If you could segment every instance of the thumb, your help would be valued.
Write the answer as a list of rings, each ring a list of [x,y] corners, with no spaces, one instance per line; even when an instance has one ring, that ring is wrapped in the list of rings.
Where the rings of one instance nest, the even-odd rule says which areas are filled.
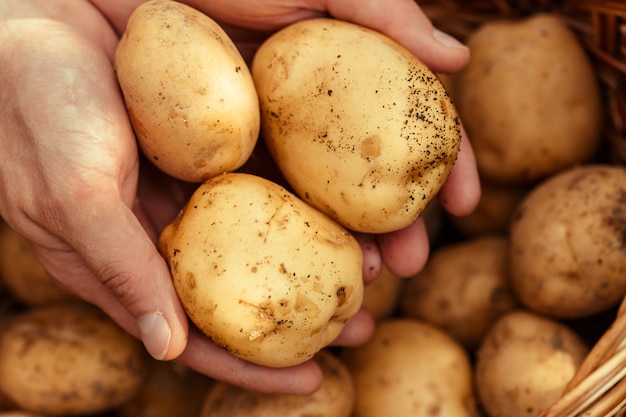
[[[346,0],[327,0],[329,13],[334,17],[360,24],[383,33],[404,46],[432,70],[436,72],[454,72],[463,68],[469,61],[469,49],[453,37],[435,28],[430,20],[419,6],[415,0],[395,0],[384,3],[384,10],[380,10],[383,3],[376,1]]]
[[[167,265],[133,211],[121,201],[116,204],[110,204],[108,208],[88,215],[81,219],[73,219],[72,229],[81,231],[66,239],[75,249],[89,272],[86,280],[84,273],[79,280],[68,277],[56,277],[82,298],[98,306],[129,332],[142,340],[148,352],[156,359],[165,360],[173,359],[182,353],[187,343],[188,321],[173,286]]]

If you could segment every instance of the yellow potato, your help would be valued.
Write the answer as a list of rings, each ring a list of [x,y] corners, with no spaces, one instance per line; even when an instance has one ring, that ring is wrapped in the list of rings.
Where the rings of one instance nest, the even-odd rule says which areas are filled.
[[[36,307],[12,317],[0,331],[0,390],[21,409],[29,412],[64,416],[96,413],[111,410],[128,400],[137,393],[142,384],[146,369],[146,353],[141,343],[123,330],[97,309],[83,304],[64,304],[60,305]]]
[[[445,181],[457,156],[460,143],[459,119],[448,95],[436,75],[407,50],[382,34],[347,22],[322,18],[304,20],[287,27],[264,42],[253,59],[252,75],[256,85],[261,107],[261,134],[283,174],[300,197],[349,229],[363,232],[382,233],[400,229],[414,222]]]
[[[146,2],[135,9],[121,38],[114,57],[114,65],[129,115],[142,151],[160,169],[170,175],[186,181],[199,182],[221,173],[236,170],[248,159],[258,138],[260,120],[258,100],[249,69],[233,42],[219,25],[209,17],[186,5],[170,0],[155,0]]]
[[[373,337],[366,345],[354,348],[346,348],[341,356],[351,373],[356,386],[356,403],[353,417],[379,417],[383,416],[404,417],[427,416],[450,417],[478,417],[474,394],[472,366],[467,352],[464,347],[447,333],[428,323],[413,319],[395,318],[380,321]]]
[[[246,360],[268,366],[283,367],[304,362],[335,339],[346,323],[359,309],[363,300],[362,252],[355,238],[335,222],[317,211],[275,183],[250,174],[230,173],[210,179],[199,187],[181,213],[161,234],[159,245],[172,273],[175,288],[191,320],[218,345]]]
[[[508,260],[508,239],[501,235],[485,235],[441,247],[435,251],[422,271],[408,280],[401,295],[400,308],[401,315],[421,319],[438,326],[448,332],[467,347],[473,349],[478,345],[491,325],[502,315],[519,306],[510,284]]]
[[[319,389],[310,395],[266,394],[247,390],[219,381],[210,391],[205,399],[203,409],[199,417],[314,417],[318,416],[329,417],[350,417],[354,408],[355,396],[354,384],[350,372],[346,366],[338,357],[326,350],[322,350],[314,358],[322,370],[323,380]]]
[[[589,350],[576,333],[562,323],[531,312],[519,310],[510,312],[503,316],[491,327],[477,353],[475,377],[477,390],[481,404],[489,417],[534,417],[539,415],[543,409],[553,404],[560,396],[587,354]]]
[[[626,237],[625,232],[626,214],[624,197],[626,193],[626,167],[596,164],[571,168],[549,178],[532,189],[516,210],[511,226],[509,254],[511,282],[512,288],[521,302],[534,311],[554,317],[572,319],[590,316],[607,310],[617,305],[626,295]]]
[[[596,74],[585,49],[565,22],[555,15],[537,14],[524,19],[510,20],[498,19],[490,20],[469,36],[466,42],[472,53],[470,63],[461,71],[453,75],[453,98],[473,146],[481,179],[507,184],[531,184],[561,170],[592,159],[600,143],[601,124],[603,119],[600,91]]]

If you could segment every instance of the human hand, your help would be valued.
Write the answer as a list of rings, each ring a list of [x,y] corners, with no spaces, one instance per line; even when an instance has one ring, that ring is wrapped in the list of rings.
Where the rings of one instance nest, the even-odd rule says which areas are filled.
[[[0,21],[0,97],[4,111],[0,118],[0,139],[3,152],[0,156],[0,212],[5,220],[29,239],[46,269],[60,286],[99,306],[128,331],[142,340],[153,356],[164,359],[175,358],[210,376],[260,391],[304,393],[313,391],[320,383],[320,371],[312,362],[288,369],[268,369],[238,360],[190,328],[172,286],[167,267],[153,244],[164,223],[183,205],[189,189],[175,180],[159,178],[158,187],[151,186],[160,174],[147,166],[140,168],[137,148],[110,63],[117,39],[130,13],[141,1],[103,0],[97,10],[85,2],[64,2],[71,10],[58,7],[62,2],[9,1],[0,4],[0,17],[20,13],[20,20]],[[386,13],[378,13],[375,1],[365,8],[363,2],[346,0],[312,8],[277,6],[272,1],[208,2],[193,5],[233,26],[242,25],[255,30],[270,31],[300,19],[324,14],[325,9],[338,18],[354,21],[381,30],[406,45],[434,69],[451,72],[464,64],[468,52],[461,48],[444,48],[431,39],[432,28],[412,1],[385,2]],[[417,269],[427,244],[420,221],[406,230],[381,237],[361,236],[368,267],[363,278],[372,279],[382,256],[391,267],[404,272]],[[456,167],[441,193],[444,207],[459,215],[477,200],[477,182],[470,149],[462,152]],[[356,344],[368,337],[372,329],[372,321],[364,313],[354,319],[336,343]],[[259,34],[241,30],[235,32],[254,49]],[[412,29],[417,21],[426,26],[419,30]],[[109,28],[107,20],[117,28],[117,33]]]

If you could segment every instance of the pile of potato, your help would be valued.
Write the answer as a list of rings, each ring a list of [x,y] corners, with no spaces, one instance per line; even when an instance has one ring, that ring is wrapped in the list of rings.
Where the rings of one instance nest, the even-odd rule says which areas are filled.
[[[383,152],[390,140],[365,122],[387,112],[393,91],[375,90],[380,94],[352,113],[335,98],[341,94],[328,74],[319,78],[287,77],[288,69],[305,73],[309,60],[292,67],[283,60],[269,62],[280,53],[295,56],[290,43],[298,44],[303,33],[336,24],[325,20],[284,32],[262,52],[248,79],[245,64],[221,31],[208,20],[223,67],[211,67],[211,72],[229,71],[241,91],[263,91],[258,102],[242,96],[227,105],[250,109],[235,123],[231,109],[209,121],[210,113],[189,104],[198,98],[178,97],[177,108],[161,108],[166,95],[182,94],[185,88],[155,93],[154,85],[142,88],[131,78],[120,80],[143,151],[166,173],[201,184],[189,204],[161,236],[160,247],[172,270],[174,283],[191,319],[210,336],[240,357],[270,366],[285,366],[312,358],[323,369],[324,381],[319,391],[307,396],[258,394],[212,380],[176,363],[156,361],[101,312],[53,286],[23,238],[2,222],[0,232],[0,417],[92,416],[147,417],[284,416],[375,417],[386,416],[501,417],[535,417],[559,398],[595,341],[610,324],[626,292],[626,168],[604,162],[600,159],[603,113],[598,81],[586,54],[568,27],[555,16],[540,14],[521,20],[487,22],[466,40],[472,51],[471,64],[460,73],[440,76],[446,91],[431,79],[427,81],[438,104],[426,118],[444,120],[423,135],[451,135],[446,153],[458,145],[456,113],[461,116],[477,157],[484,192],[476,212],[460,219],[441,213],[433,200],[427,208],[439,214],[426,220],[443,223],[431,228],[431,256],[423,272],[404,280],[384,268],[376,282],[361,287],[359,249],[349,231],[384,232],[424,213],[426,207],[392,203],[375,196],[368,204],[384,203],[386,217],[369,217],[374,210],[360,202],[379,190],[405,198],[407,177],[396,176],[411,158],[401,143],[391,155]],[[372,313],[379,324],[372,339],[361,347],[329,348],[329,343],[361,305]],[[269,148],[293,193],[268,179],[238,172],[252,154],[258,133],[269,138]],[[266,276],[261,284],[242,279],[250,288],[251,302],[227,304],[233,290],[204,279],[211,269],[224,278]],[[214,152],[199,152],[198,138],[188,141],[189,154],[170,150],[181,146],[181,128],[195,131],[217,126],[224,136]],[[418,191],[428,203],[449,171],[450,161],[436,158],[429,172],[431,183]],[[335,120],[317,120],[289,96],[299,89],[321,109],[337,115]],[[241,248],[227,268],[215,260],[204,269],[194,270],[195,250],[226,259],[234,244]],[[153,17],[167,9],[181,19],[196,12],[169,1],[157,0],[144,10]],[[284,155],[294,155],[293,141],[304,147],[298,162],[317,152],[326,168],[298,165]],[[359,145],[328,141],[325,137],[354,127],[359,124]],[[198,287],[206,306],[217,309],[212,297],[224,300],[229,309],[202,317],[208,308],[195,308]],[[177,38],[190,59],[181,68],[196,62],[190,45],[206,28]],[[345,45],[355,42],[363,53],[371,34],[353,40],[350,26],[339,25]],[[337,73],[351,56],[350,48],[339,53],[331,48]],[[271,244],[296,250],[298,262],[271,251]],[[131,50],[116,56],[117,71],[130,62]],[[351,166],[335,167],[340,148],[345,159],[357,158]],[[232,320],[247,333],[242,340],[231,334]],[[245,243],[228,241],[240,231],[251,234]],[[146,24],[132,36],[149,36],[151,28]],[[395,47],[383,53],[396,57],[405,53]],[[261,76],[264,90],[247,82]],[[267,341],[268,352],[254,344],[259,338]],[[220,217],[224,212],[239,218],[228,223]],[[320,268],[309,252],[327,260]],[[355,105],[357,98],[346,95],[346,104]],[[226,157],[232,144],[239,156]],[[197,127],[194,111],[204,112]],[[197,95],[222,94],[195,89]],[[240,199],[244,193],[255,203]],[[401,153],[408,159],[392,160]]]

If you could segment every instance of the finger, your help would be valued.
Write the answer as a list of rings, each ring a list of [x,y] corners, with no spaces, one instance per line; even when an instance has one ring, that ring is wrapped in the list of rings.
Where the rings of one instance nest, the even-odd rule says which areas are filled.
[[[376,279],[380,273],[382,268],[382,258],[374,235],[368,234],[356,233],[355,236],[361,248],[363,255],[363,279],[366,284]]]
[[[339,336],[332,343],[333,346],[359,346],[367,342],[373,335],[375,327],[375,322],[371,313],[362,308],[357,313],[345,326]]]
[[[434,71],[444,73],[457,71],[464,67],[469,61],[469,52],[468,48],[452,37],[434,28],[432,23],[417,4],[415,0],[396,0],[383,3],[375,0],[326,0],[327,8],[331,15],[337,18],[360,24],[385,34],[404,46]]]
[[[187,342],[187,319],[173,287],[168,267],[151,240],[130,209],[121,202],[106,210],[102,210],[97,221],[87,224],[84,219],[76,219],[71,228],[80,227],[80,236],[76,237],[75,229],[71,230],[69,240],[106,290],[95,288],[84,288],[82,296],[88,298],[110,315],[121,320],[125,328],[134,329],[133,334],[140,337],[149,353],[157,359],[171,359],[181,354]],[[125,318],[119,310],[120,304],[131,316]]]
[[[302,364],[290,367],[280,368],[272,368],[260,366],[235,357],[224,349],[217,346],[193,327],[189,332],[189,341],[187,347],[178,360],[183,363],[201,373],[222,381],[236,385],[243,388],[265,393],[283,393],[304,395],[313,393],[322,384],[322,373],[318,366],[312,361],[308,361]]]
[[[451,172],[438,194],[438,198],[443,208],[451,214],[457,216],[462,216],[470,214],[477,207],[481,194],[479,177],[474,153],[463,127],[461,125],[461,143],[459,155]]]
[[[383,261],[391,273],[403,277],[410,277],[422,270],[427,261],[430,251],[428,238],[424,220],[421,218],[415,222],[402,230],[386,234],[380,235],[377,238],[382,255]]]

